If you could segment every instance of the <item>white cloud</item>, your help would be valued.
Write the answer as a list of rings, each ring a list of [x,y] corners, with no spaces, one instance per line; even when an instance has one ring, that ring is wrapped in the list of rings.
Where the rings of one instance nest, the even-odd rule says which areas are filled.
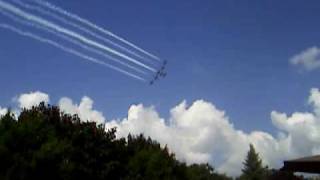
[[[129,110],[127,118],[120,121],[111,121],[106,124],[106,128],[117,127],[118,131],[118,137],[126,137],[129,133],[134,134],[138,134],[142,133],[155,139],[163,145],[168,145],[171,150],[175,153],[178,159],[191,163],[196,163],[215,162],[216,160],[220,162],[219,170],[233,175],[238,174],[244,157],[248,149],[250,138],[254,139],[255,137],[263,139],[273,138],[263,133],[255,133],[249,135],[235,129],[224,112],[218,109],[212,104],[199,99],[193,103],[189,108],[185,102],[183,102],[171,110],[171,118],[167,121],[159,117],[158,113],[152,108],[147,108],[142,105],[134,105]]]
[[[315,114],[319,117],[320,117],[320,96],[319,89],[315,88],[312,88],[310,92],[310,96],[308,100],[309,104],[311,104],[313,106]]]
[[[1,108],[1,105],[0,107],[0,117],[6,114],[7,113],[7,109],[5,108]]]
[[[86,121],[92,121],[96,122],[100,124],[105,122],[105,118],[101,112],[94,110],[93,109],[93,102],[91,98],[84,96],[86,97],[83,97],[79,105],[73,103],[71,99],[65,97],[60,99],[59,104],[60,109],[65,112],[71,114],[77,114],[80,118],[81,120]],[[32,92],[24,94],[22,94],[16,98],[19,104],[20,109],[21,108],[26,108],[28,109],[39,104],[41,102],[49,103],[50,101],[49,95],[45,93],[38,91],[34,92]],[[1,111],[1,109],[0,108],[0,113],[5,111],[5,109]],[[17,114],[19,114],[18,111]]]
[[[22,108],[30,109],[33,106],[39,105],[40,101],[41,102],[49,103],[50,99],[49,100],[49,95],[39,91],[35,91],[37,92],[32,92],[25,94],[21,94],[18,98],[19,107]]]
[[[128,117],[122,120],[114,120],[106,124],[107,128],[114,127],[118,128],[118,137],[126,137],[128,133],[137,134],[142,133],[159,141],[163,146],[168,145],[171,150],[176,153],[177,158],[185,161],[189,163],[200,162],[209,162],[221,171],[233,175],[238,175],[241,170],[243,161],[247,152],[249,144],[253,143],[265,163],[274,168],[280,168],[283,160],[303,156],[320,153],[320,93],[318,89],[312,89],[309,99],[310,104],[314,107],[314,112],[301,113],[297,112],[289,116],[285,114],[274,111],[271,112],[271,119],[278,131],[278,136],[275,137],[268,133],[260,131],[256,131],[248,133],[235,129],[233,125],[229,120],[224,111],[218,109],[211,103],[201,100],[195,101],[192,105],[188,107],[185,101],[171,109],[171,117],[167,121],[159,117],[154,108],[141,105],[135,105],[130,108],[128,113]]]
[[[132,105],[129,109],[127,118],[117,120],[107,121],[105,128],[118,127],[117,137],[125,137],[130,133],[136,135],[142,133],[160,142],[163,146],[168,145],[169,149],[173,151],[178,159],[190,163],[197,163],[208,162],[215,166],[221,172],[225,172],[231,175],[238,175],[242,169],[242,164],[249,147],[249,143],[252,143],[260,154],[264,162],[271,167],[276,168],[281,167],[283,160],[320,153],[320,90],[315,88],[310,90],[310,95],[307,102],[313,107],[313,112],[296,112],[290,115],[275,111],[270,112],[271,122],[277,130],[277,136],[261,131],[255,131],[247,133],[234,127],[224,111],[219,109],[212,103],[202,100],[198,100],[189,106],[185,101],[172,108],[168,119],[161,118],[154,107],[146,107],[142,105]],[[61,98],[59,102],[59,106],[65,113],[78,114],[83,121],[94,121],[100,123],[106,122],[106,119],[102,113],[93,109],[93,101],[88,97],[83,97],[79,105],[74,103],[70,98]],[[49,96],[43,93],[37,92],[19,96],[20,107],[29,107],[37,104],[41,101],[49,102]],[[0,114],[6,111],[0,108]]]
[[[293,65],[300,65],[305,69],[309,71],[314,70],[318,68],[320,68],[320,48],[316,47],[312,47],[310,48],[305,50],[301,52],[301,53],[294,56],[290,59],[290,63]]]
[[[65,112],[71,114],[77,114],[80,118],[81,120],[86,121],[93,121],[98,123],[99,124],[103,123],[105,122],[105,118],[101,112],[94,110],[93,109],[93,102],[90,98],[85,96],[86,97],[83,97],[79,105],[73,103],[71,99],[65,97],[60,99],[59,104],[60,109]]]

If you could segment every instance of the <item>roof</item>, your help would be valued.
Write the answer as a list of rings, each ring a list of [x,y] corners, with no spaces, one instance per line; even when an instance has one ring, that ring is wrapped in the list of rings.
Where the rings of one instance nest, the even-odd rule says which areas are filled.
[[[320,162],[320,155],[315,155],[317,156],[313,156],[305,157],[297,159],[285,161],[286,162],[318,162],[316,161]]]
[[[319,173],[320,175],[320,155],[315,155],[317,156],[313,156],[305,157],[297,159],[284,161],[284,165],[281,169],[281,170],[294,172],[298,172],[315,173]]]

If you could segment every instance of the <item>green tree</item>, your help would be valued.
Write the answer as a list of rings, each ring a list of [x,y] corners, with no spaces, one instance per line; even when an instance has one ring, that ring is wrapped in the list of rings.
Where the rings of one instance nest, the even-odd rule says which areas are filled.
[[[242,174],[240,177],[241,180],[262,180],[267,178],[268,173],[268,169],[267,167],[263,167],[262,162],[262,161],[259,155],[255,150],[254,146],[251,144],[250,143],[250,148],[248,152],[245,160],[243,163],[244,166],[242,170]]]
[[[35,180],[40,179],[69,180],[88,179],[103,180],[107,179],[144,180],[154,179],[155,180],[190,180],[225,180],[227,176],[216,173],[212,167],[208,165],[196,165],[187,166],[184,162],[179,162],[169,150],[150,138],[146,138],[142,135],[136,136],[129,135],[127,139],[116,139],[116,129],[112,129],[106,130],[104,125],[98,125],[93,122],[82,122],[77,115],[63,114],[58,107],[41,104],[30,109],[23,109],[18,118],[9,112],[4,116],[0,118],[0,180],[26,180],[31,179]]]
[[[127,144],[130,157],[128,164],[129,173],[127,179],[133,180],[138,179],[151,179],[155,180],[186,179],[184,166],[175,159],[174,154],[169,153],[167,147],[162,148],[158,142],[154,141],[150,138],[146,138],[142,135],[137,136],[133,136],[129,135],[127,139],[128,145]]]
[[[231,178],[226,176],[226,175],[216,173],[214,170],[215,169],[208,164],[192,164],[188,169],[188,179],[191,180],[231,180]]]

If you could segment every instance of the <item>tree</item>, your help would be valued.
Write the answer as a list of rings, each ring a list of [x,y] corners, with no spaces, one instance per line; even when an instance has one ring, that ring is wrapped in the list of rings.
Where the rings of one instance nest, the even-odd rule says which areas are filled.
[[[85,122],[80,120],[78,116],[66,114],[62,113],[58,107],[42,104],[30,109],[23,109],[18,118],[9,112],[4,116],[0,118],[0,179],[7,180],[15,179],[19,180],[38,179],[70,180],[87,179],[103,180],[108,179],[140,180],[149,179],[160,180],[164,179],[173,180],[178,180],[182,179],[191,180],[224,180],[228,177],[216,173],[212,167],[208,165],[194,165],[188,166],[184,163],[180,162],[176,159],[174,154],[169,151],[167,147],[163,147],[157,142],[150,138],[146,138],[142,135],[136,136],[129,135],[127,139],[122,138],[116,139],[116,129],[112,128],[107,131],[103,125],[98,125],[93,122]]]
[[[188,179],[193,180],[231,180],[231,178],[226,176],[226,175],[216,173],[214,170],[215,169],[208,164],[192,164],[188,169]]]
[[[244,167],[242,170],[242,174],[240,177],[241,180],[262,180],[267,178],[268,170],[268,168],[267,167],[263,167],[261,158],[260,158],[258,153],[255,150],[254,146],[251,144],[250,143],[250,148],[248,152],[245,160],[243,163]]]

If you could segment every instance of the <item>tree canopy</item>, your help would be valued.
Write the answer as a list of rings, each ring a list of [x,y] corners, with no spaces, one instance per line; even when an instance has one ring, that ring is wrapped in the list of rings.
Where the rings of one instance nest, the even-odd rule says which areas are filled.
[[[260,180],[267,179],[268,169],[267,167],[263,167],[262,162],[262,161],[259,155],[255,150],[254,146],[251,144],[250,143],[250,148],[247,154],[245,161],[243,162],[244,168],[242,169],[242,173],[243,173],[240,179],[245,180]]]
[[[142,135],[136,136],[128,135],[127,139],[122,138],[116,139],[116,129],[105,130],[104,125],[98,125],[93,122],[84,122],[80,120],[78,116],[66,114],[60,111],[59,107],[47,105],[43,103],[30,109],[23,109],[18,118],[9,112],[4,116],[0,118],[0,179],[15,179],[19,180],[30,179],[53,179],[57,180],[64,179],[93,179],[97,180],[108,179],[125,179],[136,180],[151,179],[155,180],[159,179],[223,180],[231,179],[224,175],[217,173],[214,168],[207,164],[198,164],[188,165],[177,160],[174,154],[170,153],[167,147],[161,147],[159,143]]]

